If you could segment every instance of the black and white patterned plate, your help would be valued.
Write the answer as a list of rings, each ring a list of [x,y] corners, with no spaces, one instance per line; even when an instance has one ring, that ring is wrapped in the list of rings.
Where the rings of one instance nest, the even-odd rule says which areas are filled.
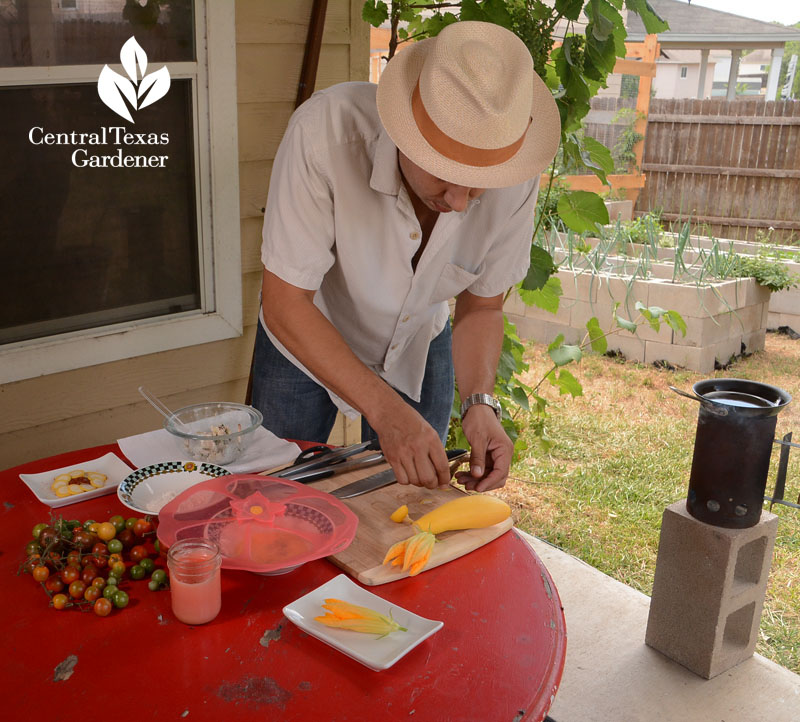
[[[171,500],[189,487],[208,479],[231,474],[225,468],[204,462],[186,461],[170,461],[158,463],[137,469],[120,483],[117,489],[118,498],[126,507],[143,514],[156,514]]]

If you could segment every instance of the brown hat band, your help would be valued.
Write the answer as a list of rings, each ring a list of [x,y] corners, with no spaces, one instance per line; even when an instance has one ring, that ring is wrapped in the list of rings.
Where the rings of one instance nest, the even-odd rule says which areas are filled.
[[[478,167],[487,167],[501,164],[512,158],[522,146],[532,118],[530,118],[525,130],[518,140],[502,148],[487,149],[470,146],[462,143],[445,134],[428,115],[421,98],[418,79],[412,94],[411,105],[413,115],[417,126],[425,140],[438,152],[449,159],[463,164]]]

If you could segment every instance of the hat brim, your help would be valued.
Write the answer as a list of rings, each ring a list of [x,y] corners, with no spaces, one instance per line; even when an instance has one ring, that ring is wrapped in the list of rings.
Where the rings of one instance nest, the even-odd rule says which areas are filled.
[[[479,167],[466,165],[450,159],[436,151],[422,135],[415,121],[411,106],[411,97],[420,75],[424,61],[435,39],[427,39],[413,43],[392,58],[382,72],[377,91],[377,107],[382,122],[389,136],[401,152],[424,170],[446,181],[473,188],[497,188],[517,185],[539,175],[552,161],[557,151],[560,140],[560,116],[551,92],[537,74],[533,73],[533,88],[531,110],[532,120],[523,143],[518,152],[509,160],[496,165]]]

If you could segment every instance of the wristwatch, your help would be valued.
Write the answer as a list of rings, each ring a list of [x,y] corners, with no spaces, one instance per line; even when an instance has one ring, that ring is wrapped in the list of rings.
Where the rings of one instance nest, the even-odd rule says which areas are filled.
[[[460,414],[462,419],[469,408],[475,405],[481,404],[490,406],[499,420],[501,416],[501,405],[499,401],[489,394],[483,393],[477,393],[469,396],[463,400],[460,409]]]

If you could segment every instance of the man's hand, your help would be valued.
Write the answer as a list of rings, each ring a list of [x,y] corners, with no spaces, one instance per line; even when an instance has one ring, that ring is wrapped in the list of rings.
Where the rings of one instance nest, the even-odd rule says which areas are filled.
[[[431,425],[416,411],[398,396],[397,403],[382,412],[378,418],[369,420],[372,427],[378,435],[381,449],[395,472],[398,483],[431,488],[448,485],[450,481],[449,463],[444,448],[438,435]]]
[[[462,420],[462,428],[471,447],[470,470],[456,473],[456,480],[464,485],[467,489],[481,492],[502,487],[506,482],[513,453],[513,444],[506,433],[492,408],[485,405],[478,404],[470,407]]]

